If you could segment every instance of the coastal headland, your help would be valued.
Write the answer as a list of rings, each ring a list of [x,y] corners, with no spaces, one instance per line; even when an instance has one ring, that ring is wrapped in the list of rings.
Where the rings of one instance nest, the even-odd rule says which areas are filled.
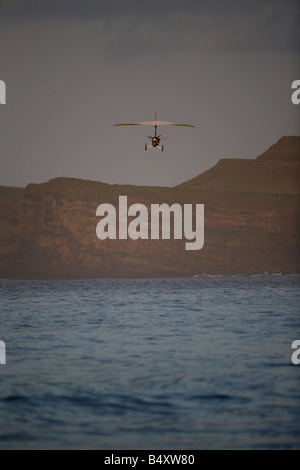
[[[285,274],[300,273],[299,239],[300,225],[300,136],[282,138],[255,160],[239,159],[223,159],[212,169],[191,180],[173,188],[111,185],[99,182],[67,178],[58,178],[42,184],[31,184],[25,188],[0,187],[0,279],[77,279],[100,278],[173,277],[208,274],[217,275],[280,273]],[[120,196],[127,196],[129,204],[141,204],[150,209],[151,204],[187,204],[195,206],[201,204],[205,205],[205,241],[203,249],[198,251],[185,251],[185,240],[173,239],[168,240],[134,239],[99,240],[96,234],[96,227],[99,220],[96,216],[96,210],[99,204],[111,204],[117,207]]]

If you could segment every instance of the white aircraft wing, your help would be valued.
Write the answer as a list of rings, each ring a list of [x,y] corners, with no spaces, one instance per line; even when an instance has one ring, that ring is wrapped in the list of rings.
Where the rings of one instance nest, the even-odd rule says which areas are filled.
[[[131,126],[140,125],[159,126],[168,125],[186,127],[195,127],[197,126],[187,124],[175,123],[171,122],[159,121],[147,121],[143,122],[127,123],[120,124],[116,124],[113,126]]]

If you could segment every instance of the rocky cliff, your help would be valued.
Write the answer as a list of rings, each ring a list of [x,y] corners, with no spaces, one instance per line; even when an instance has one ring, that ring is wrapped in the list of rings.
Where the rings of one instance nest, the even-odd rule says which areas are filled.
[[[178,186],[187,189],[229,191],[282,194],[299,194],[300,188],[300,137],[294,136],[289,137],[284,137],[255,160],[239,159],[223,159],[213,168],[201,175],[188,182]]]
[[[10,188],[0,188],[1,223],[0,228],[0,277],[14,279],[60,279],[71,278],[188,276],[205,274],[300,273],[299,238],[300,229],[299,202],[300,137],[285,137],[255,160],[222,160],[214,168],[194,179],[175,188],[120,186],[66,178],[59,178],[40,185],[29,185],[25,190]],[[205,244],[203,250],[190,252],[185,250],[185,240],[99,240],[96,235],[96,227],[99,220],[96,216],[96,210],[100,203],[109,203],[118,208],[118,198],[123,195],[128,196],[128,204],[138,203],[145,204],[150,210],[150,204],[205,204]]]

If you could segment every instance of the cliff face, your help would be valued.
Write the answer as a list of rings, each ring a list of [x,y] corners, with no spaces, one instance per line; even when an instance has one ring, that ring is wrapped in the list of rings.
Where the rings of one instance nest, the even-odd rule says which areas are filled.
[[[284,137],[255,160],[237,159],[230,159],[222,160],[213,168],[201,175],[179,186],[181,188],[187,189],[246,192],[284,194],[299,194],[300,190],[300,137]]]
[[[300,273],[299,240],[300,227],[299,206],[299,187],[300,137],[285,137],[256,160],[224,160],[211,170],[189,182],[175,188],[113,186],[94,182],[63,178],[56,179],[44,184],[27,186],[22,201],[15,197],[14,218],[10,220],[9,200],[0,197],[1,213],[6,214],[5,229],[0,225],[0,278],[60,279],[70,278],[164,276],[174,276],[206,274],[252,274],[269,272]],[[128,196],[128,205],[136,203],[145,204],[150,211],[150,204],[205,204],[205,244],[202,250],[189,252],[185,250],[185,240],[99,240],[96,235],[96,226],[100,219],[95,216],[98,204],[109,203],[118,208],[119,196]]]
[[[8,253],[15,253],[19,246],[19,236],[20,214],[20,208],[22,199],[24,195],[24,190],[19,188],[9,188],[0,186],[0,212],[1,216],[0,221],[0,263],[2,256]]]

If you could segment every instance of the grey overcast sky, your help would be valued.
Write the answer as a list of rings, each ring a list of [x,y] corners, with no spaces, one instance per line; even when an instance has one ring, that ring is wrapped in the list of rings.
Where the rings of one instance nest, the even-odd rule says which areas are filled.
[[[291,103],[291,83],[300,77],[300,40],[299,36],[300,0],[179,0],[82,0],[0,0],[0,79],[5,81],[7,88],[7,105],[0,105],[0,147],[1,163],[0,184],[18,186],[47,181],[53,177],[66,176],[122,184],[172,186],[188,180],[213,166],[221,158],[255,158],[284,135],[300,135],[300,107]],[[166,138],[164,154],[155,150],[144,152],[144,145],[152,128],[114,128],[113,123],[152,120],[156,111],[159,119],[197,124],[197,129],[160,128]]]

